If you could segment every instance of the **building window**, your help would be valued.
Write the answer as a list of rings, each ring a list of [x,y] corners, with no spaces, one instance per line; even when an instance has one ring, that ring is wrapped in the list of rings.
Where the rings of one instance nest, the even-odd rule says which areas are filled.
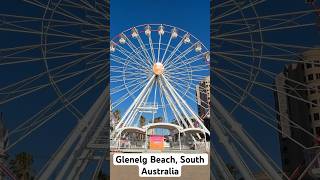
[[[312,107],[316,107],[317,105],[317,100],[313,100],[311,101],[312,103]]]
[[[313,74],[309,74],[308,77],[308,79],[309,81],[314,80]]]
[[[309,122],[311,122],[312,121],[311,116],[310,114],[308,117],[309,118]]]
[[[313,115],[314,121],[320,120],[320,118],[319,113],[314,113]]]
[[[307,63],[306,65],[307,69],[312,68],[312,64],[311,63]]]
[[[317,91],[313,88],[311,89],[310,90],[310,94],[315,94],[316,92]]]
[[[316,61],[315,62],[315,67],[320,67],[320,61],[318,60]]]
[[[320,79],[320,73],[317,73],[316,75],[316,79]]]
[[[315,129],[317,137],[318,136],[320,136],[320,127],[316,127]]]

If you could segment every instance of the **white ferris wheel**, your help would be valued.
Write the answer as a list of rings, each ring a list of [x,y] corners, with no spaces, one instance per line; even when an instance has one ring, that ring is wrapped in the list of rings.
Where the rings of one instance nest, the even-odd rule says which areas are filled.
[[[121,117],[113,129],[116,130],[126,127],[137,127],[141,126],[139,119],[142,116],[150,120],[143,125],[150,123],[154,123],[155,118],[161,118],[161,123],[175,123],[180,126],[186,128],[192,128],[199,127],[209,134],[210,133],[203,123],[197,112],[197,104],[202,104],[197,102],[196,93],[196,86],[209,75],[209,67],[210,53],[203,43],[190,33],[179,28],[173,26],[162,24],[146,24],[133,27],[122,32],[111,40],[110,49],[110,83],[111,111],[122,110]],[[209,107],[209,102],[204,102],[207,108]]]

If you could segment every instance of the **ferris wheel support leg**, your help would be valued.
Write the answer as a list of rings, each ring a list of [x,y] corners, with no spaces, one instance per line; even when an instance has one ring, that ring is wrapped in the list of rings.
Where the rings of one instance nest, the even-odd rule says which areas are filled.
[[[167,80],[164,76],[162,76],[164,80],[164,81],[169,87],[173,92],[173,93],[177,95],[177,97],[187,109],[199,124],[203,130],[204,129],[206,132],[206,133],[210,135],[210,131],[208,130],[200,119],[193,111],[188,105],[185,101],[175,90],[172,86]]]
[[[84,159],[78,159],[74,166],[73,166],[71,171],[69,173],[67,177],[67,179],[76,179],[74,180],[80,179],[80,175],[82,174],[84,170],[87,166],[88,164],[88,160],[89,162],[88,158]],[[80,156],[83,157],[83,155]]]
[[[152,84],[155,78],[155,75],[153,75],[150,79],[147,84],[143,89],[139,95],[130,106],[124,115],[121,119],[119,123],[116,125],[115,129],[116,130],[111,133],[111,137],[113,137],[115,135],[115,131],[118,129],[119,129],[123,122],[126,122],[127,118],[128,115],[131,114],[133,109],[137,108],[137,104],[145,94]]]
[[[56,178],[57,180],[62,179],[67,175],[67,179],[74,179],[75,174],[81,170],[81,165],[87,165],[85,164],[85,159],[92,153],[91,149],[87,148],[90,143],[89,139],[90,139],[94,138],[95,134],[99,132],[98,130],[97,132],[97,127],[103,126],[103,124],[107,123],[109,117],[104,115],[106,114],[102,114],[99,112],[88,118],[91,123],[87,126],[87,129],[79,134],[79,137],[74,147],[70,153],[70,156],[68,156],[66,161],[63,165]],[[100,109],[101,112],[105,111],[106,106],[102,106],[98,108]],[[94,121],[98,121],[103,123],[102,124],[97,122],[94,123]],[[101,119],[101,121],[98,120]]]
[[[244,132],[242,129],[241,125],[235,120],[234,119],[220,103],[214,96],[212,99],[212,103],[213,107],[215,107],[218,113],[222,115],[225,121],[231,126],[231,130],[237,134],[237,135],[248,148],[252,153],[253,157],[258,161],[265,170],[270,177],[275,180],[282,180],[281,176],[278,173],[272,166],[269,161],[268,161],[264,155],[256,146]]]
[[[214,147],[211,147],[210,150],[214,165],[215,164],[216,164],[218,172],[222,175],[224,180],[234,180],[234,178],[230,172],[226,165],[222,159],[216,151]]]
[[[170,108],[171,108],[176,119],[179,125],[182,126],[183,124],[184,128],[187,128],[188,127],[187,123],[184,121],[182,116],[179,111],[178,111],[174,105],[174,103],[172,99],[165,88],[161,80],[158,81],[161,83],[159,83],[162,88],[163,86],[162,90],[166,98],[169,103]],[[181,124],[180,122],[181,120]]]
[[[99,171],[101,170],[103,162],[105,157],[104,156],[102,160],[101,158],[98,162],[98,163],[97,167],[96,167],[91,179],[92,180],[96,180],[98,177]]]
[[[127,117],[127,121],[126,121],[123,126],[131,126],[131,125],[134,120],[134,119],[138,113],[139,112],[137,108],[136,108],[135,108],[128,118]],[[140,104],[143,104],[148,98],[150,94],[152,88],[149,88],[140,101],[138,101],[137,106],[135,107],[138,107],[142,105]]]
[[[190,126],[191,124],[191,127],[195,127],[194,126],[188,114],[180,102],[180,101],[176,94],[175,93],[174,88],[173,90],[168,81],[165,81],[164,77],[165,78],[163,75],[164,82],[171,95],[173,96],[173,98],[176,102],[176,103],[179,107],[179,108],[182,112],[182,113],[187,120]],[[184,121],[185,121],[183,117],[182,119]],[[188,124],[186,123],[185,123],[186,125]]]
[[[70,134],[66,141],[65,141],[49,161],[42,172],[41,171],[40,175],[36,178],[41,180],[44,179],[48,179],[50,178],[57,167],[62,161],[62,160],[73,146],[76,141],[81,133],[84,129],[88,128],[88,124],[89,122],[94,123],[92,117],[96,114],[98,114],[101,109],[105,107],[104,105],[106,102],[107,98],[107,94],[104,90],[103,92],[98,99],[89,110],[82,120],[80,121]]]
[[[213,114],[214,122],[215,124],[212,126],[214,131],[218,138],[220,143],[223,145],[233,161],[238,169],[245,180],[254,180],[253,175],[252,177],[251,171],[244,163],[240,155],[240,154],[234,146],[233,143],[230,142],[228,136],[224,133],[223,128],[222,128],[218,119],[215,114]]]

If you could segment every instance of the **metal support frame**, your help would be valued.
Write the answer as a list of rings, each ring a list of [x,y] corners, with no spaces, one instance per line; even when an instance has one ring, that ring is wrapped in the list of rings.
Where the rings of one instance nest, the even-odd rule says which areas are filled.
[[[245,164],[237,149],[231,141],[230,143],[228,136],[223,130],[219,121],[218,122],[218,117],[214,114],[213,113],[214,122],[213,129],[216,134],[219,141],[225,148],[228,153],[235,164],[236,168],[237,167],[244,178],[244,179],[249,180],[254,180],[251,171]]]
[[[58,173],[57,177],[54,179],[64,179],[68,171],[68,177],[72,176],[76,173],[69,173],[72,172],[77,172],[72,168],[77,168],[81,166],[76,166],[77,162],[79,155],[86,157],[88,156],[89,150],[86,148],[89,142],[88,140],[91,139],[96,132],[97,127],[103,126],[107,123],[108,115],[107,102],[108,104],[107,92],[104,90],[97,100],[85,115],[71,132],[67,138],[56,152],[47,163],[43,169],[38,176],[37,179],[50,179],[56,171],[60,164],[62,164],[62,167]],[[67,156],[67,162],[63,161]],[[63,164],[60,162],[65,162]]]
[[[241,126],[224,107],[220,103],[214,96],[212,99],[212,106],[217,110],[213,113],[218,113],[224,118],[220,120],[223,120],[231,126],[231,129],[239,138],[250,151],[257,162],[258,162],[268,175],[270,177],[275,180],[282,180],[281,176],[275,169],[267,159],[265,156],[256,146],[243,130]],[[212,127],[214,127],[215,132],[217,131],[221,131],[220,129],[215,126],[216,124]],[[217,120],[218,120],[217,116],[214,114],[213,118],[217,118],[216,119],[215,123],[219,124]],[[224,143],[225,147],[228,144]]]

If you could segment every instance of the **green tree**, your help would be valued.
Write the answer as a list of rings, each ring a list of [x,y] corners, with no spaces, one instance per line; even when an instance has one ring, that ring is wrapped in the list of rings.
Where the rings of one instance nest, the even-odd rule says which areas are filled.
[[[115,118],[115,124],[118,124],[121,118],[121,113],[119,109],[118,109],[114,111],[113,114]]]
[[[32,169],[33,159],[32,155],[25,152],[23,152],[18,154],[17,154],[14,159],[10,161],[11,169],[12,171],[16,176],[19,180],[33,180],[34,178],[34,174]]]
[[[146,119],[144,116],[140,116],[140,120],[139,121],[140,127],[143,127],[145,125]]]
[[[154,119],[154,123],[158,123],[163,122],[163,118],[162,117],[158,117]]]

